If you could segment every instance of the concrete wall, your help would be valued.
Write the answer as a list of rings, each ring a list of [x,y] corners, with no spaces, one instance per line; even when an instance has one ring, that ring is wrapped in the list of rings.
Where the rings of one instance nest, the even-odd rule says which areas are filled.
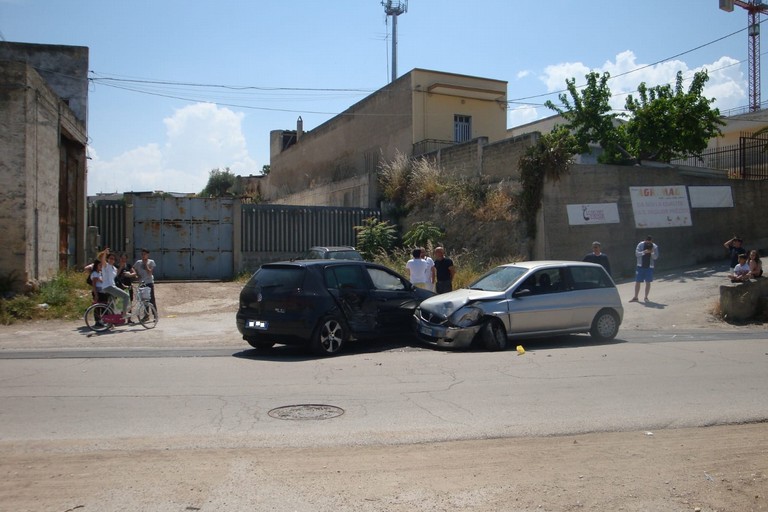
[[[370,204],[375,204],[376,178],[375,174],[362,175],[323,185],[316,186],[312,188],[286,196],[270,202],[276,204],[310,206],[314,205],[333,206],[368,208]]]
[[[7,42],[0,42],[0,60],[23,62],[33,67],[53,92],[67,104],[76,117],[83,125],[87,125],[88,91],[89,51],[88,47]]]
[[[0,190],[0,230],[6,243],[5,251],[0,252],[0,274],[7,275],[12,272],[21,280],[19,284],[50,279],[64,266],[82,262],[84,255],[85,227],[85,145],[87,136],[84,125],[33,68],[22,62],[0,61],[0,87],[3,91],[0,102],[0,177],[4,185]]]
[[[649,233],[660,247],[660,256],[655,267],[662,270],[709,261],[722,261],[725,266],[727,259],[722,244],[736,233],[745,238],[745,248],[761,250],[764,255],[768,246],[768,231],[764,226],[764,216],[761,209],[768,199],[768,186],[764,183],[746,182],[715,176],[697,176],[676,168],[629,167],[598,165],[573,165],[570,173],[557,182],[548,182],[545,187],[543,204],[538,221],[538,234],[534,244],[533,258],[538,259],[556,259],[579,260],[590,251],[592,241],[601,241],[603,252],[609,255],[615,278],[632,276],[636,265],[634,247]],[[691,208],[691,226],[647,229],[636,226],[628,187],[663,185],[708,186],[731,186],[734,206],[729,208]],[[620,224],[569,225],[566,204],[617,203],[620,220]]]

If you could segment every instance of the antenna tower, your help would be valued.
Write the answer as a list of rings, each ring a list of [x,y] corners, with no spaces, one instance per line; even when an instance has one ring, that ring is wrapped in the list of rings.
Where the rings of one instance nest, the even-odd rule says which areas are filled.
[[[728,12],[732,12],[735,5],[744,8],[748,13],[748,83],[750,107],[749,108],[752,113],[761,110],[760,59],[760,14],[764,13],[768,13],[768,5],[764,4],[762,0],[751,0],[747,1],[737,0],[719,0],[720,9]]]
[[[392,17],[392,71],[391,82],[395,81],[397,77],[397,17],[407,11],[407,0],[382,0],[381,5],[383,5],[385,9],[385,14]]]

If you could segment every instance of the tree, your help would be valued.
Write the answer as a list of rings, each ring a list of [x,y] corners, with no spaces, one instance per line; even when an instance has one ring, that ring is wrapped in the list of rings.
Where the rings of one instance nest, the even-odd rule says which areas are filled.
[[[617,125],[616,121],[620,116],[611,112],[610,102],[611,94],[607,84],[610,74],[592,72],[586,75],[587,85],[579,92],[575,85],[575,79],[565,80],[571,100],[565,93],[558,96],[563,106],[559,107],[549,101],[545,104],[557,112],[568,122],[564,125],[577,138],[580,153],[589,151],[589,143],[599,143],[604,151],[600,158],[602,163],[640,163],[644,160],[668,162],[672,159],[698,154],[707,147],[709,139],[720,134],[719,126],[726,124],[720,118],[719,110],[710,108],[715,99],[708,99],[702,96],[704,86],[708,80],[707,72],[703,71],[695,73],[688,91],[684,91],[682,72],[678,72],[674,89],[669,84],[650,88],[643,82],[638,88],[638,100],[631,95],[625,100],[629,117],[625,124]]]
[[[444,232],[440,228],[430,221],[420,221],[415,223],[411,229],[403,236],[403,241],[406,246],[411,247],[425,247],[431,244],[437,243],[440,238],[444,236]]]
[[[719,127],[726,124],[720,118],[719,110],[709,107],[714,100],[702,96],[703,88],[708,79],[707,73],[704,71],[695,73],[688,91],[684,92],[682,71],[677,73],[674,91],[669,84],[649,89],[644,82],[638,88],[639,100],[630,95],[626,99],[626,108],[631,114],[631,118],[625,127],[627,149],[638,161],[649,160],[668,162],[675,158],[698,154],[706,148],[710,139],[721,134]]]
[[[396,239],[396,228],[386,221],[380,221],[374,217],[363,219],[363,225],[353,227],[357,232],[357,243],[356,248],[363,256],[366,260],[371,260],[380,252],[390,250],[393,246]]]
[[[590,152],[589,143],[598,143],[607,151],[612,151],[617,143],[616,138],[615,121],[619,114],[612,113],[610,104],[611,92],[607,84],[611,74],[606,72],[601,75],[595,71],[586,75],[587,85],[579,92],[575,84],[575,78],[565,80],[570,100],[564,92],[558,96],[563,108],[557,106],[549,100],[544,103],[547,107],[559,113],[567,122],[565,126],[574,136],[578,145],[578,153],[585,153]]]
[[[206,186],[199,195],[203,197],[216,197],[231,196],[237,181],[237,177],[231,172],[229,168],[225,168],[224,170],[216,169],[211,170],[210,173],[208,182]]]

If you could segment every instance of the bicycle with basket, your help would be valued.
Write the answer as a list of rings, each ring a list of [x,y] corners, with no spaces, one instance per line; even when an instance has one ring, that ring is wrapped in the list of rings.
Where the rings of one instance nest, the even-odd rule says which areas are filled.
[[[125,320],[116,306],[115,297],[109,296],[108,302],[96,302],[87,308],[84,315],[84,320],[88,328],[96,332],[102,332],[112,329],[116,326],[138,324],[147,329],[155,328],[159,319],[156,306],[150,302],[152,289],[142,283],[137,288],[129,311],[130,317]]]

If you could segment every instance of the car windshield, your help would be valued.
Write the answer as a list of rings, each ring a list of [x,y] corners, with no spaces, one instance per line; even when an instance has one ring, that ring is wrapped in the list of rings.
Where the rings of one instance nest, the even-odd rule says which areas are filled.
[[[341,260],[355,260],[360,261],[363,259],[357,251],[353,250],[347,250],[343,251],[329,251],[326,256],[328,259]]]
[[[500,266],[491,270],[469,285],[468,288],[476,290],[493,291],[505,291],[529,270],[524,268],[512,266]]]

